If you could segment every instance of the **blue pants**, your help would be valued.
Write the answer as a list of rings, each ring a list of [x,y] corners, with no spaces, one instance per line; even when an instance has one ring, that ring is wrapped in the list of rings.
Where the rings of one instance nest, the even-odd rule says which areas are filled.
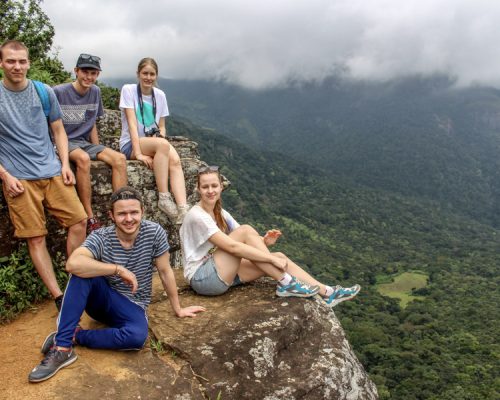
[[[109,328],[93,330],[78,330],[75,338],[77,343],[90,348],[111,349],[138,349],[142,348],[148,336],[148,323],[145,310],[110,287],[105,277],[83,278],[72,275],[68,282],[59,316],[58,329],[55,340],[57,345],[63,347],[72,347],[75,330],[84,311],[92,318],[107,325]]]

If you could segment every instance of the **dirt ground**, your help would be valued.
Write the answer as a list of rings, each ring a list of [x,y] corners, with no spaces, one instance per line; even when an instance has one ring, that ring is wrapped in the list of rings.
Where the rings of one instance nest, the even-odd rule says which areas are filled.
[[[13,322],[5,325],[0,325],[0,375],[1,379],[0,390],[0,399],[16,400],[21,399],[53,399],[60,396],[55,396],[55,392],[59,392],[68,374],[58,374],[49,380],[41,383],[33,384],[28,383],[28,373],[43,359],[39,349],[47,335],[56,329],[57,311],[53,301],[47,301],[24,313]],[[78,348],[77,355],[83,356],[84,364],[91,364],[97,360],[105,363],[105,352],[92,351],[82,348]],[[78,361],[65,369],[77,373],[78,369],[82,367],[81,356]],[[82,322],[91,323],[87,316]]]

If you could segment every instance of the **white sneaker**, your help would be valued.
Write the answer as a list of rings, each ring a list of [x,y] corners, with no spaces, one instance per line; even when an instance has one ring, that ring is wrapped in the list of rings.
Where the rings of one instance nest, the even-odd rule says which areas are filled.
[[[167,192],[168,193],[159,193],[159,195],[158,208],[167,215],[167,217],[173,222],[174,220],[175,222],[178,215],[177,206],[175,202],[172,198],[171,194]]]
[[[177,219],[176,222],[177,225],[181,225],[183,222],[183,220],[190,208],[191,207],[187,204],[180,206],[177,207],[178,213]]]

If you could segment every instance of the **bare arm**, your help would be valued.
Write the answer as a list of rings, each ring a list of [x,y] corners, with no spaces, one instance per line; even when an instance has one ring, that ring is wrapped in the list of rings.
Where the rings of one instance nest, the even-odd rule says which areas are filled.
[[[153,159],[149,156],[142,154],[140,146],[140,142],[138,132],[138,127],[136,118],[135,113],[133,108],[124,108],[125,115],[127,120],[132,146],[132,152],[137,160],[143,162],[151,170],[153,166]]]
[[[64,183],[67,185],[75,184],[75,178],[71,169],[69,165],[68,144],[68,140],[67,135],[61,118],[50,123],[55,143],[60,160],[62,165],[61,172]]]
[[[168,251],[156,259],[156,264],[163,287],[167,295],[173,310],[178,317],[195,317],[198,312],[206,311],[204,307],[196,306],[192,306],[184,308],[181,308],[178,295],[175,277],[172,269],[170,265],[169,255]]]
[[[264,262],[269,263],[282,270],[286,269],[287,263],[284,259],[270,253],[262,251],[256,248],[235,240],[229,236],[220,231],[210,237],[209,241],[216,246],[221,249],[237,257],[244,258],[254,262]]]
[[[100,144],[98,134],[97,128],[95,122],[93,126],[93,127],[90,133],[90,137],[89,138],[91,143],[94,144]]]
[[[83,278],[88,278],[102,276],[117,275],[127,284],[132,287],[132,294],[136,291],[138,286],[135,274],[120,265],[105,263],[94,259],[92,252],[84,247],[79,247],[73,251],[66,264],[66,270],[70,273]]]
[[[161,117],[158,124],[160,131],[161,136],[165,138],[167,137],[166,125],[166,121],[165,117]]]

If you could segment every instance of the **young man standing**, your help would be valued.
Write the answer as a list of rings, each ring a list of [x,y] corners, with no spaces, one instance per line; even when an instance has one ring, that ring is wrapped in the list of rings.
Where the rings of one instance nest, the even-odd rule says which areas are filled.
[[[65,293],[58,323],[58,330],[48,335],[42,346],[42,352],[45,356],[41,363],[30,372],[29,382],[40,382],[50,378],[60,369],[76,361],[77,357],[72,348],[77,344],[91,348],[133,350],[142,348],[148,336],[148,325],[146,310],[151,300],[153,268],[155,264],[173,310],[178,317],[195,317],[196,313],[206,310],[199,306],[181,308],[178,297],[175,277],[170,265],[168,248],[167,234],[159,224],[142,219],[144,211],[141,195],[132,187],[123,187],[112,194],[109,214],[115,225],[95,230],[86,240],[81,247],[74,251],[67,263],[67,269],[71,274]],[[109,328],[93,330],[84,330],[78,324],[84,310],[91,317],[106,324]]]
[[[27,79],[27,73],[30,66],[29,51],[23,43],[15,40],[9,40],[0,45],[0,68],[3,72],[3,78],[0,85],[0,175],[3,185],[3,190],[16,237],[26,239],[32,261],[42,280],[55,300],[59,309],[62,298],[62,293],[57,283],[45,238],[47,234],[44,206],[68,231],[67,240],[67,251],[68,255],[85,240],[85,227],[87,216],[73,186],[74,176],[69,166],[67,138],[61,118],[61,111],[53,90],[45,84],[50,103],[50,113],[46,119],[40,98],[32,81]],[[48,130],[48,123],[52,131],[59,158],[56,154]]]
[[[112,186],[114,191],[127,184],[126,159],[124,155],[100,144],[96,124],[96,119],[104,114],[100,90],[95,84],[101,70],[99,57],[88,54],[80,54],[74,71],[76,76],[75,82],[55,86],[54,90],[62,109],[62,118],[65,130],[68,136],[69,144],[69,159],[76,165],[76,188],[81,201],[88,216],[87,233],[102,226],[92,211],[91,199],[90,160],[101,160],[112,167]]]

